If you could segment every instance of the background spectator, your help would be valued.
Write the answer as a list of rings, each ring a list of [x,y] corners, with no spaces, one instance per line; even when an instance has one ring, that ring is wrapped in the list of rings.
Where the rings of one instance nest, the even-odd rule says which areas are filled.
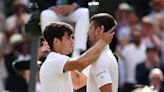
[[[159,68],[155,68],[151,70],[149,74],[149,78],[150,84],[149,85],[154,87],[155,90],[157,90],[157,92],[164,92],[164,87],[163,83],[164,77],[162,72]]]
[[[149,80],[148,76],[151,70],[151,69],[156,68],[160,68],[164,73],[164,66],[162,63],[161,65],[160,59],[158,55],[158,52],[155,47],[148,47],[146,50],[146,60],[145,61],[141,63],[136,66],[136,79],[139,84],[149,85],[149,81],[148,78]]]

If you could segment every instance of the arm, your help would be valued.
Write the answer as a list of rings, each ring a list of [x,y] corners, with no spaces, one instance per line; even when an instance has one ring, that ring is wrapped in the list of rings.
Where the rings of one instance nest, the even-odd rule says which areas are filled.
[[[96,61],[102,50],[103,50],[104,46],[108,45],[107,44],[105,41],[101,40],[100,40],[92,47],[79,57],[77,58],[75,58],[68,60],[68,63],[67,61],[64,67],[64,70],[67,71],[76,70],[81,71],[90,64]]]
[[[79,72],[75,70],[76,71],[71,71],[71,74],[73,85],[74,90],[77,90],[85,86],[87,81],[87,77],[82,73],[79,73]]]
[[[105,46],[109,43],[111,43],[114,33],[113,31],[115,27],[111,28],[108,32],[102,33],[101,32],[101,37],[100,37],[101,39],[92,47],[79,57],[77,58],[69,59],[64,66],[64,71],[78,70],[81,71],[90,64],[96,61],[101,53],[101,52]],[[101,28],[101,30],[104,30],[104,28]]]
[[[100,91],[103,92],[112,92],[112,84],[110,83],[105,85],[104,84],[101,88],[100,86]]]

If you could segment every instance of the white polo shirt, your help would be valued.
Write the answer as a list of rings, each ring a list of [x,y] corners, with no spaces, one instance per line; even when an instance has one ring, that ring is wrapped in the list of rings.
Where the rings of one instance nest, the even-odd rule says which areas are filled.
[[[70,72],[63,72],[65,63],[68,61],[69,57],[64,55],[58,54],[60,53],[51,52],[47,57],[45,61],[41,67],[40,72],[41,89],[41,92],[73,92],[72,82]]]
[[[87,83],[87,92],[100,92],[100,89],[99,88],[106,84],[111,83],[112,83],[112,92],[117,92],[118,86],[118,66],[117,61],[112,52],[107,45],[102,52],[100,56],[96,62],[92,64],[91,65]]]

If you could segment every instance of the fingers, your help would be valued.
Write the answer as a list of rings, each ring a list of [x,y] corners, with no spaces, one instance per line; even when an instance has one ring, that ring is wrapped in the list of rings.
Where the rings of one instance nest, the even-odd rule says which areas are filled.
[[[103,25],[101,25],[101,31],[104,32],[104,28],[105,29]]]
[[[116,26],[113,26],[112,28],[107,31],[107,32],[111,33],[114,32]]]
[[[107,33],[111,34],[112,32],[112,34],[116,33],[114,31],[116,27],[117,26],[113,26],[112,28],[107,31]],[[104,32],[105,29],[103,25],[101,27],[101,32]],[[114,32],[114,33],[113,33],[113,32]]]
[[[112,42],[113,37],[115,33],[114,31],[115,27],[114,25],[113,27],[106,32],[102,33],[100,36],[100,38],[104,40],[105,42],[110,43]],[[101,28],[102,31],[104,29],[102,25]]]

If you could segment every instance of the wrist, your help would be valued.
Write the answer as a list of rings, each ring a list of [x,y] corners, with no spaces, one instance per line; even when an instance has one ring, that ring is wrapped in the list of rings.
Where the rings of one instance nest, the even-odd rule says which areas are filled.
[[[102,39],[100,39],[99,42],[105,45],[109,43],[105,40],[103,39]]]

